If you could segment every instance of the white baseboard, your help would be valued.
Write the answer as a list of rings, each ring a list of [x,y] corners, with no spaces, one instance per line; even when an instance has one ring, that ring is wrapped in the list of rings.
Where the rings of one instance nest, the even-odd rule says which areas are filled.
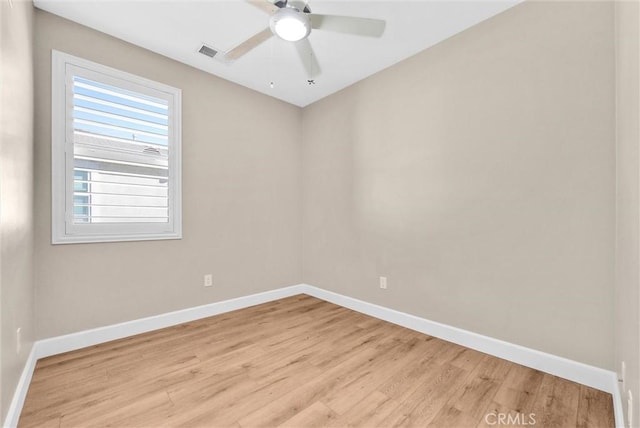
[[[17,426],[20,415],[33,374],[37,360],[35,352],[36,345],[33,344],[20,377],[10,404],[8,412],[3,426],[7,428],[14,428]]]
[[[301,285],[296,285],[264,292],[199,306],[126,322],[42,340],[36,342],[36,358],[42,358],[106,342],[131,336],[176,325],[244,308],[268,302],[295,295],[304,293],[305,287]]]
[[[415,316],[315,287],[309,286],[306,292],[315,297],[404,327],[510,361],[592,387],[604,391],[611,393],[611,371],[598,368],[564,358],[468,331]]]
[[[585,385],[612,394],[614,402],[614,408],[616,427],[624,428],[622,404],[618,388],[617,376],[615,372],[588,365],[565,358],[507,342],[398,311],[312,286],[304,285],[305,293],[318,298],[365,314],[386,321],[432,336],[547,373]]]
[[[614,401],[614,410],[617,428],[624,428],[621,399],[618,389],[617,377],[614,372],[591,366],[564,358],[436,322],[353,298],[305,284],[300,284],[251,295],[117,324],[42,340],[35,342],[15,392],[4,426],[10,428],[14,428],[17,424],[35,365],[37,359],[155,330],[260,304],[299,294],[305,294],[423,333],[467,347],[566,379],[592,387],[612,394]]]
[[[306,286],[300,285],[295,285],[264,292],[190,308],[126,322],[65,335],[36,341],[33,346],[16,389],[3,426],[7,428],[16,428],[36,363],[38,359],[95,345],[102,343],[184,323],[272,301],[291,296],[305,293]]]

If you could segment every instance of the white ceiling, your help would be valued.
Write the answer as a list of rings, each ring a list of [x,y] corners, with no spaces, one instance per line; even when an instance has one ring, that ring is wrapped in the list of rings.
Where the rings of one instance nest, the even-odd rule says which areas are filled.
[[[257,8],[241,0],[33,0],[37,7],[187,64],[220,77],[301,107],[314,102],[419,52],[513,6],[523,0],[422,1],[310,0],[309,5],[313,13],[355,16],[387,20],[385,34],[379,39],[314,30],[309,39],[321,68],[321,73],[315,77],[315,85],[308,85],[307,75],[292,44],[273,37],[233,63],[228,64],[202,55],[197,51],[203,43],[222,52],[227,51],[267,26],[269,16]]]

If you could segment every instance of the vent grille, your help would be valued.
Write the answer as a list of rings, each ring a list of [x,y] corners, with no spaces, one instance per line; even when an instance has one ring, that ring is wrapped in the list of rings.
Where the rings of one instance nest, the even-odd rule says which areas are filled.
[[[198,52],[211,58],[216,57],[214,56],[218,53],[217,52],[216,50],[205,45],[202,45]]]

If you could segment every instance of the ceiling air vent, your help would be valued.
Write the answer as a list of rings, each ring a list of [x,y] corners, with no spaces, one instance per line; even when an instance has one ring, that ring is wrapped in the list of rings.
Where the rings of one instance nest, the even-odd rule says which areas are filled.
[[[211,58],[212,58],[218,53],[216,50],[205,45],[202,45],[198,52]]]

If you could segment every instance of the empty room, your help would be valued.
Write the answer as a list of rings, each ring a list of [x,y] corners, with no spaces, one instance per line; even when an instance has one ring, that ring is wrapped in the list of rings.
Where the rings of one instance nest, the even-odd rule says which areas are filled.
[[[0,0],[0,416],[3,427],[237,427],[527,427],[638,428],[640,417],[640,0],[279,0]]]

